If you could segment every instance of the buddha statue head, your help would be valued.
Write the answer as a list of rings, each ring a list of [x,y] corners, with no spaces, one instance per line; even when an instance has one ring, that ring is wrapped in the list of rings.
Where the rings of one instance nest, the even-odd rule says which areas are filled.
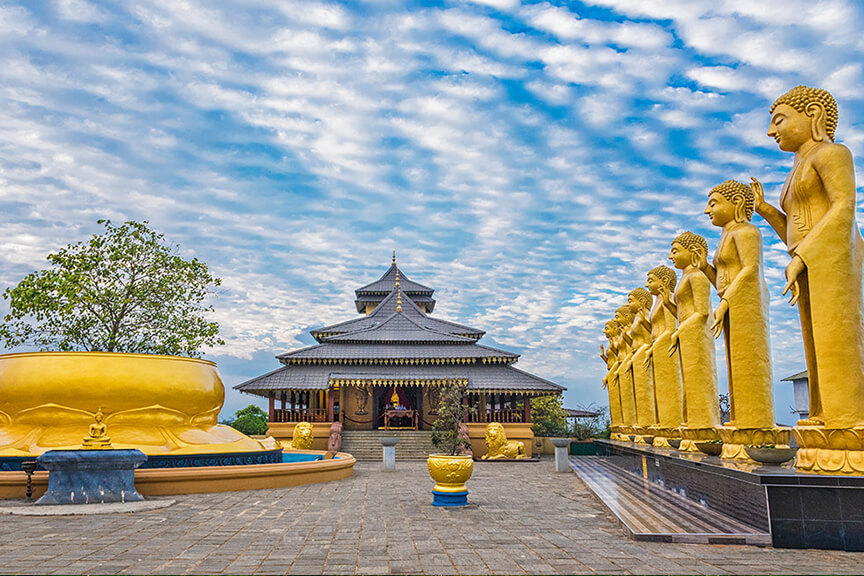
[[[622,330],[626,327],[629,327],[632,323],[634,318],[634,314],[628,305],[624,305],[616,309],[614,320],[618,323]]]
[[[677,281],[677,276],[674,270],[665,265],[661,265],[654,268],[647,273],[646,287],[652,295],[659,295],[662,287],[670,294],[673,294]]]
[[[754,211],[755,203],[755,195],[751,187],[734,180],[728,180],[711,189],[707,206],[704,211],[708,215],[715,226],[722,227],[732,222],[749,222]]]
[[[617,321],[613,319],[606,322],[604,329],[604,334],[608,340],[612,341],[617,338],[621,331],[621,325]]]
[[[640,311],[649,310],[652,302],[652,296],[647,289],[639,287],[631,291],[628,296],[627,304],[631,311],[634,315]]]
[[[700,260],[707,258],[708,249],[707,242],[702,236],[689,231],[685,231],[673,240],[669,258],[673,263],[677,269],[683,270],[689,266],[694,266],[698,268]]]
[[[778,98],[770,108],[771,118],[767,134],[774,138],[781,150],[794,153],[805,143],[809,141],[819,142],[828,141],[833,142],[835,130],[838,122],[838,110],[836,102],[832,95],[825,90],[799,85]]]
[[[390,402],[392,406],[396,406],[400,405],[400,399],[398,394],[396,390],[394,389],[393,393],[390,399]]]

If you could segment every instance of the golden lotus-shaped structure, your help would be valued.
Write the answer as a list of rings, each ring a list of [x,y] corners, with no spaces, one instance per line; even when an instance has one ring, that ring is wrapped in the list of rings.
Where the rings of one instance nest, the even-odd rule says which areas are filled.
[[[224,386],[214,363],[206,360],[181,357],[99,352],[41,352],[0,355],[0,456],[23,456],[38,455],[48,450],[80,448],[82,440],[94,420],[95,413],[100,410],[110,431],[112,446],[117,449],[136,448],[149,455],[217,454],[258,452],[266,449],[262,443],[216,421],[224,401]]]

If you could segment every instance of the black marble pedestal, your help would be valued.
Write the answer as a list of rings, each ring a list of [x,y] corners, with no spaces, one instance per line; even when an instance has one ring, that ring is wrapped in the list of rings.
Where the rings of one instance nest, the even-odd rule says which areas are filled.
[[[47,491],[35,504],[40,505],[79,504],[140,501],[144,499],[134,488],[134,470],[148,459],[140,450],[126,450],[96,449],[94,450],[73,450],[49,451],[37,458],[37,463],[43,468],[49,471],[49,481]]]
[[[777,466],[722,460],[718,457],[692,453],[681,453],[672,449],[656,448],[609,440],[596,440],[597,454],[609,458],[619,467],[747,524],[770,532],[774,547],[831,549],[864,552],[864,477],[815,475],[798,472],[789,464]]]

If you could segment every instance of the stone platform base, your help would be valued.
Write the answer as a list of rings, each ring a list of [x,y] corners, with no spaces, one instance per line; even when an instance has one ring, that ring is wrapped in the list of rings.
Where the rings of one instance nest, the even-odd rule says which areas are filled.
[[[821,426],[796,426],[793,430],[794,437],[799,446],[795,465],[799,471],[822,474],[841,475],[864,475],[864,427],[841,429],[834,429]]]
[[[699,454],[682,454],[676,451],[605,440],[595,440],[598,455],[606,457],[610,463],[688,498],[704,506],[771,534],[773,546],[781,548],[810,548],[855,551],[864,551],[864,476],[833,476],[801,473],[790,464],[778,465],[760,465]]]

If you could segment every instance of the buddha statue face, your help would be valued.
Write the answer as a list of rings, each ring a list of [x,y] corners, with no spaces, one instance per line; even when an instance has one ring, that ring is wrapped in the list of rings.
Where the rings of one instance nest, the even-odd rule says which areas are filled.
[[[646,287],[651,294],[655,296],[660,293],[660,283],[655,274],[649,272],[647,276],[646,283]]]
[[[604,327],[604,334],[609,341],[613,340],[615,338],[617,338],[621,331],[620,324],[616,321],[613,320],[606,323]]]
[[[678,242],[673,242],[670,252],[669,259],[672,261],[675,268],[682,270],[691,264],[693,259],[691,252],[685,248]]]
[[[710,196],[706,207],[703,213],[708,214],[713,226],[722,227],[731,222],[736,220],[736,212],[739,212],[740,200],[737,206],[731,201],[725,198],[722,194],[714,192]]]
[[[811,119],[803,112],[799,112],[787,104],[779,104],[772,114],[767,135],[774,138],[781,150],[789,152],[797,151],[801,145],[811,139]]]
[[[634,315],[641,311],[647,310],[651,304],[651,297],[649,292],[643,288],[637,288],[632,290],[628,296],[627,305]]]

